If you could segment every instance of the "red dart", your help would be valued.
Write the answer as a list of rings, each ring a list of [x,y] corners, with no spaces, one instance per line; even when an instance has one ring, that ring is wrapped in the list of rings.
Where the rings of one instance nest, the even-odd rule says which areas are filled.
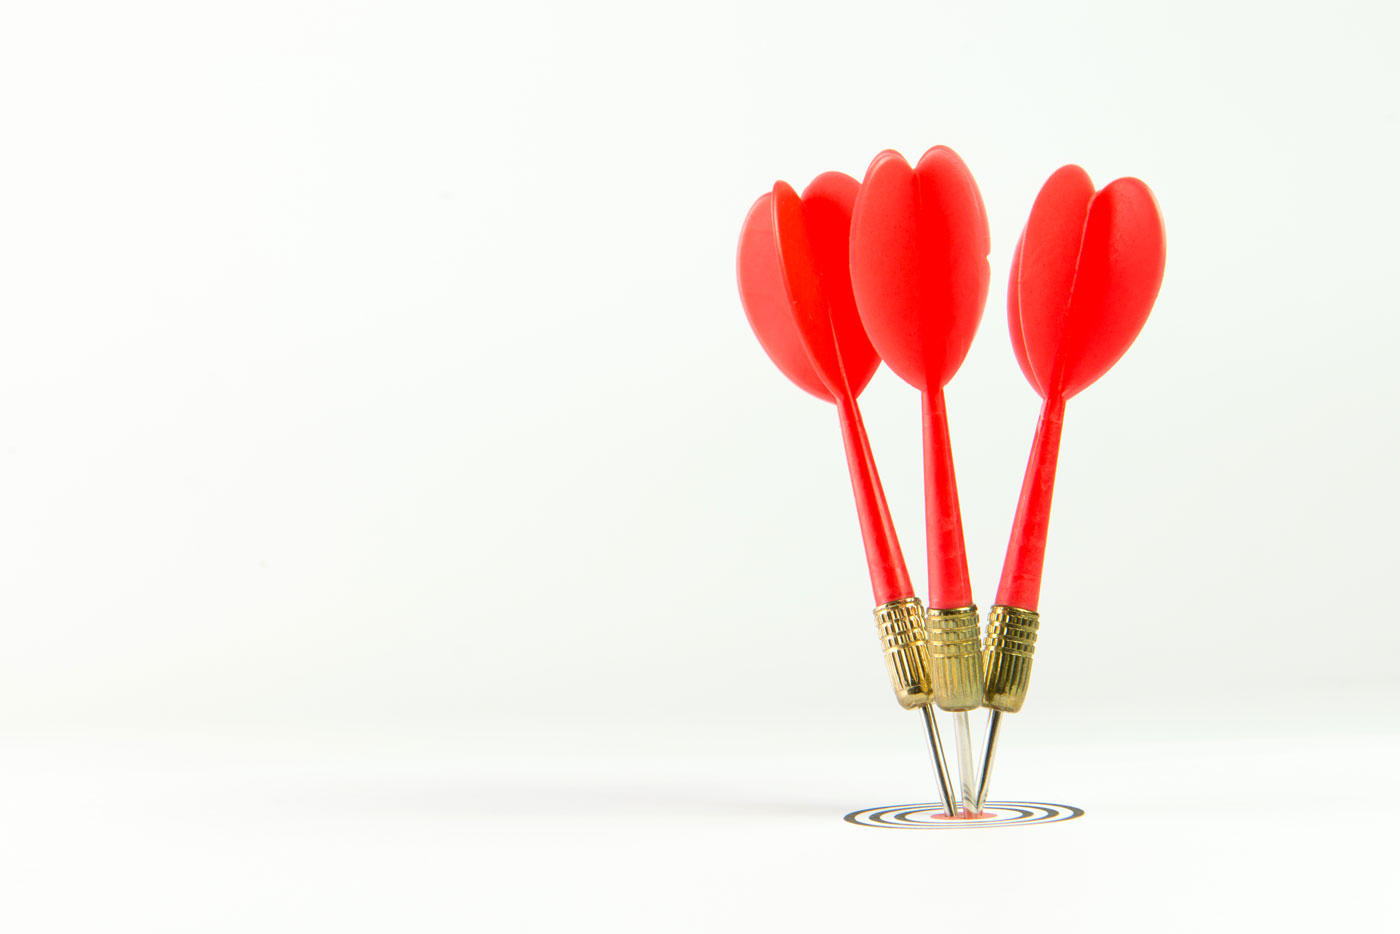
[[[846,452],[887,659],[901,705],[923,709],[926,733],[946,813],[953,816],[954,800],[929,699],[929,664],[923,628],[923,610],[913,590],[856,400],[881,363],[861,324],[851,287],[849,256],[851,217],[860,184],[847,175],[832,172],[818,176],[800,196],[786,183],[778,182],[751,207],[741,233],[737,266],[740,294],[749,321],[767,354],[791,380],[809,392],[836,405]]]
[[[897,151],[883,151],[871,163],[856,201],[851,230],[851,279],[861,319],[873,345],[894,372],[922,392],[930,629],[935,669],[935,700],[941,708],[955,712],[964,807],[971,807],[973,775],[967,712],[982,705],[980,630],[971,591],[943,390],[962,364],[981,320],[989,285],[989,229],[980,191],[965,164],[950,148],[938,146],[928,150],[913,169]]]
[[[989,615],[985,704],[992,709],[978,795],[979,809],[985,798],[1001,714],[1018,712],[1024,702],[1039,623],[1037,611],[1054,480],[1066,400],[1091,385],[1122,357],[1144,326],[1160,288],[1165,264],[1165,232],[1151,189],[1136,178],[1120,178],[1096,192],[1087,172],[1070,164],[1054,173],[1040,191],[1013,257],[1008,299],[1008,316],[1013,348],[1024,375],[1044,400],[1001,577],[996,604]]]

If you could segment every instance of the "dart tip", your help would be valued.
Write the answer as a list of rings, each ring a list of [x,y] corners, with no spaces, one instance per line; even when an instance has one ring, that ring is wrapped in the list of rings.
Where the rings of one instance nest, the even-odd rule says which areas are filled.
[[[988,719],[987,731],[982,760],[980,776],[974,803],[974,810],[978,816],[984,811],[991,773],[994,763],[1002,711],[993,709]]]
[[[938,783],[940,797],[946,816],[957,819],[960,815],[947,767],[932,704],[924,704],[920,709],[923,715],[927,745]]]
[[[974,803],[975,793],[974,764],[968,711],[956,711],[954,715],[956,752],[958,761],[962,810],[961,817],[968,818],[975,816],[976,811]]]

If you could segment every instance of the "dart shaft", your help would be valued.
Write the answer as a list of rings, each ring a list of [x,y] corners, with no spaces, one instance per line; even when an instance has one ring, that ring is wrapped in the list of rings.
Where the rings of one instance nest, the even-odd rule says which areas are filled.
[[[1025,475],[1003,568],[996,603],[1034,609],[1038,604],[1052,497],[1064,415],[1064,398],[1053,397],[1047,399],[1042,410]]]
[[[840,422],[872,586],[877,604],[912,596],[913,589],[872,453],[864,424],[853,396],[844,395],[836,399]]]
[[[928,603],[930,607],[962,607],[972,604],[971,588],[965,550],[964,535],[949,435],[944,394],[941,389],[923,392],[923,442],[927,549],[929,582]]]

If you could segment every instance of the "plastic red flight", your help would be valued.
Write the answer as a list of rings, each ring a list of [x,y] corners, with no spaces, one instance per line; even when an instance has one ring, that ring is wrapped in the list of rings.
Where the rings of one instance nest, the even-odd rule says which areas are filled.
[[[943,391],[963,362],[981,319],[989,286],[989,228],[982,197],[969,170],[953,150],[940,146],[928,150],[913,169],[897,151],[883,151],[870,165],[856,201],[851,230],[851,281],[862,322],[876,350],[898,375],[923,392],[926,525],[929,575],[929,607],[958,608],[973,603]]]
[[[740,237],[737,265],[740,295],[751,326],[768,355],[795,384],[837,406],[875,598],[880,604],[914,595],[856,401],[881,362],[863,330],[852,293],[849,270],[850,224],[859,183],[848,175],[832,172],[818,176],[800,196],[783,181],[758,199],[748,213]]]
[[[1053,174],[1040,191],[1013,257],[1008,296],[1008,315],[1012,346],[1021,369],[1044,402],[1021,493],[996,603],[1037,611],[1054,480],[1066,400],[1091,385],[1122,357],[1144,326],[1163,280],[1166,235],[1152,191],[1137,178],[1120,178],[1096,192],[1088,174],[1078,166],[1068,165]]]

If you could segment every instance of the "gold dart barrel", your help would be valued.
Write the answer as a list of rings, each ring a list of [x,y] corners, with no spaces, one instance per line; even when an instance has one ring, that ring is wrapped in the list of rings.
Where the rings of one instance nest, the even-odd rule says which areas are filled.
[[[982,706],[984,690],[983,660],[978,612],[975,605],[951,609],[928,608],[925,617],[933,679],[932,691],[934,702],[944,711],[959,712],[974,710]]]
[[[985,673],[984,705],[998,712],[1015,713],[1022,708],[1027,694],[1039,623],[1039,613],[1010,606],[996,605],[990,609],[984,653]]]
[[[905,709],[916,709],[929,703],[933,694],[933,679],[924,611],[921,601],[916,596],[888,602],[875,608],[874,614],[887,668],[898,701]]]

